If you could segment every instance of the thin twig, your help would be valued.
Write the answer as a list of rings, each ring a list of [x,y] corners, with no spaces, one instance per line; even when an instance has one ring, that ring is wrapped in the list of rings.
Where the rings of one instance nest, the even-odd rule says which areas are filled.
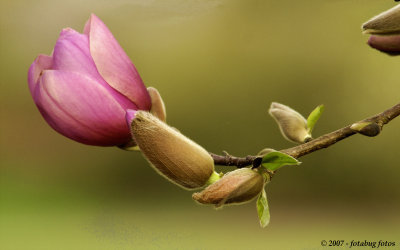
[[[295,158],[300,158],[300,157],[321,149],[326,148],[336,143],[357,133],[357,132],[351,129],[350,125],[330,133],[326,134],[315,139],[311,141],[291,148],[285,149],[280,151],[289,155]],[[257,167],[261,162],[261,158],[258,156],[254,156],[250,155],[245,157],[237,157],[227,154],[223,156],[212,153],[210,153],[216,165],[231,166],[235,166],[239,168],[245,167],[251,165]],[[390,122],[391,120],[400,115],[400,102],[394,106],[381,113],[363,120],[359,122],[374,122],[382,129],[384,125]]]

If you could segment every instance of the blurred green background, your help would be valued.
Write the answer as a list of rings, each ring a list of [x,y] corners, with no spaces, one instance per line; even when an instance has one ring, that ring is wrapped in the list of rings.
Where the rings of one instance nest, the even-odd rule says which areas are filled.
[[[53,1],[2,0],[0,4],[1,97],[0,150],[0,249],[319,249],[321,240],[384,240],[400,242],[400,197],[399,176],[400,118],[385,126],[383,132],[376,138],[355,136],[333,146],[302,158],[302,166],[283,168],[267,187],[272,222],[266,229],[260,229],[254,202],[241,206],[231,206],[220,210],[198,205],[191,198],[191,192],[183,190],[160,177],[139,154],[118,149],[86,146],[59,135],[46,124],[33,102],[27,87],[27,71],[37,54],[50,53],[62,28],[71,27],[81,32],[91,12],[97,14],[107,25],[135,64],[147,86],[154,86],[160,91],[166,103],[169,123],[210,151],[217,153],[225,150],[234,155],[254,154],[264,147],[279,149],[293,146],[281,137],[277,126],[267,112],[270,102],[276,101],[289,105],[306,115],[316,106],[323,103],[326,109],[314,132],[314,137],[329,132],[389,108],[400,100],[400,58],[390,57],[369,48],[360,27],[364,21],[395,4],[391,1],[361,0],[321,0],[291,1],[243,0],[177,0]],[[225,167],[218,167],[224,171],[233,169]]]

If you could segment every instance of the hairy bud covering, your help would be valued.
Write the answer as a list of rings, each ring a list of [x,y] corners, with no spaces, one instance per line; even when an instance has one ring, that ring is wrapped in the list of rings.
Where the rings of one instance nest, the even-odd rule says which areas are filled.
[[[201,192],[195,193],[192,196],[193,199],[200,203],[205,204],[214,204],[217,208],[225,204],[237,203],[241,203],[246,202],[251,200],[258,195],[261,191],[264,185],[264,179],[261,174],[256,171],[249,168],[243,168],[232,171],[226,174],[219,180],[215,182],[209,186]]]
[[[152,87],[148,87],[147,90],[149,94],[151,101],[151,106],[150,113],[157,117],[159,119],[164,122],[166,122],[166,108],[161,96],[156,88]],[[121,145],[119,145],[119,148],[129,151],[140,151],[139,147],[138,146],[135,141],[136,140],[130,140],[129,142]],[[131,122],[134,116],[133,111],[128,111],[131,115],[128,116],[130,117],[127,122],[129,127],[131,126]]]
[[[288,140],[297,143],[303,143],[312,138],[307,128],[307,122],[305,118],[300,114],[298,112],[287,106],[279,103],[273,102],[269,110],[269,114],[273,117],[278,124],[281,132],[284,137]]]
[[[400,32],[400,5],[396,5],[396,6],[386,11],[379,14],[363,24],[362,28],[363,28],[365,33],[376,34],[399,34]]]
[[[84,144],[100,146],[119,146],[123,148],[129,148],[134,146],[129,128],[125,121],[125,114],[127,109],[148,111],[152,108],[150,96],[139,74],[127,55],[104,23],[93,13],[85,26],[83,34],[69,28],[62,30],[51,55],[39,55],[32,64],[28,73],[28,85],[34,101],[43,117],[52,128],[61,134],[71,139]]]
[[[147,159],[163,176],[182,187],[190,189],[197,188],[204,186],[214,171],[214,165],[213,160],[207,151],[175,129],[169,126],[148,112],[142,111],[134,112],[134,118],[131,123],[131,130],[134,138],[141,151]],[[129,113],[127,113],[127,118],[129,123]]]

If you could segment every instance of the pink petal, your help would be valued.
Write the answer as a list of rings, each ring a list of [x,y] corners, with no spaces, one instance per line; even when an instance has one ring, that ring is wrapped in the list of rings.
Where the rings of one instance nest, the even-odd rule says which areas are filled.
[[[98,72],[95,64],[91,56],[89,46],[89,39],[87,35],[81,34],[70,28],[67,28],[62,30],[54,48],[53,58],[54,62],[53,69],[57,70],[70,71],[82,73],[86,75],[90,75],[98,80],[102,78]]]
[[[68,28],[62,31],[59,38],[56,43],[53,55],[53,65],[52,69],[56,70],[69,71],[80,73],[89,76],[97,81],[97,84],[100,84],[110,92],[114,97],[125,109],[134,105],[129,99],[110,86],[102,77],[99,73],[91,56],[89,46],[89,39],[87,35],[81,34],[72,29]],[[134,107],[137,108],[136,104]]]
[[[131,136],[131,138],[134,138],[134,136],[132,132],[132,123],[133,119],[135,119],[137,111],[137,110],[128,109],[127,111],[126,109],[126,116],[125,114],[126,123],[129,128]],[[132,141],[133,142],[132,145],[137,146],[136,142]]]
[[[135,118],[137,110],[136,112],[136,110],[128,109],[127,111],[126,109],[126,114],[125,118],[128,126],[130,127],[134,118]]]
[[[51,69],[53,62],[52,58],[51,56],[43,55],[39,55],[34,61],[30,67],[28,73],[28,86],[33,97],[34,95],[35,89],[38,82],[39,78],[42,73],[43,70]]]
[[[99,72],[106,82],[118,91],[129,98],[132,101],[142,110],[149,110],[151,107],[151,101],[143,82],[135,67],[131,61],[112,34],[103,22],[96,16],[93,13],[85,26],[84,31],[89,37],[90,47],[90,51]]]
[[[400,54],[400,35],[380,36],[373,35],[368,39],[368,44],[373,48],[391,55],[396,55]]]
[[[94,79],[88,76],[73,72],[48,70],[44,71],[37,89],[35,95],[39,109],[46,120],[56,131],[72,139],[89,145],[108,146],[121,145],[131,140],[130,133],[125,120],[125,111],[110,93]],[[135,109],[134,104],[130,108]]]

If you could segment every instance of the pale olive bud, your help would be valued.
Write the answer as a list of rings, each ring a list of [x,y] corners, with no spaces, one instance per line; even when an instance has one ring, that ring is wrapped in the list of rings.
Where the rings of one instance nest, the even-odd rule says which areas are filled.
[[[145,111],[139,111],[127,110],[127,118],[128,124],[131,124],[131,131],[135,141],[144,155],[151,164],[158,172],[169,180],[185,188],[192,189],[204,186],[214,172],[214,166],[213,159],[207,151],[191,140],[150,113]]]
[[[192,198],[198,202],[204,204],[214,204],[217,208],[225,204],[241,203],[249,201],[256,197],[260,193],[263,188],[264,184],[264,179],[261,174],[256,171],[249,168],[243,168],[232,171],[226,174],[220,179],[207,187],[207,188],[200,192],[192,194]]]
[[[151,100],[151,106],[150,113],[154,115],[159,119],[162,121],[166,122],[166,111],[164,103],[161,96],[156,88],[152,87],[148,87],[147,90],[150,96]]]
[[[362,25],[362,27],[364,31],[364,33],[375,34],[400,34],[400,5],[396,5],[396,6],[388,10],[383,12],[376,16],[372,18],[368,21]]]
[[[378,123],[365,121],[366,122],[358,122],[351,125],[350,128],[351,129],[356,132],[369,137],[373,137],[379,134],[381,130],[381,127],[377,124]]]
[[[307,128],[307,122],[305,118],[300,114],[298,112],[287,106],[279,103],[273,102],[270,107],[269,113],[275,120],[278,124],[281,132],[284,137],[288,140],[297,143],[303,143],[311,140],[311,136]]]

